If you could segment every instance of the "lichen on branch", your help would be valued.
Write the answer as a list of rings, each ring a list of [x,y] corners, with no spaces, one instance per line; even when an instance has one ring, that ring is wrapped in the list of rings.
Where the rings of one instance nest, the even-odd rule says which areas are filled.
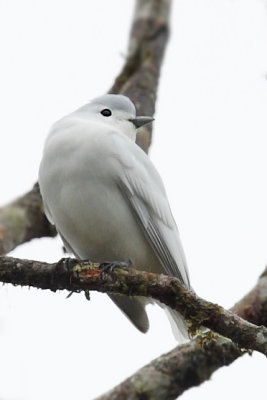
[[[186,320],[191,321],[194,328],[203,326],[231,339],[242,348],[257,350],[267,356],[267,328],[263,326],[257,326],[249,322],[213,303],[206,301],[187,289],[177,278],[169,276],[139,271],[131,268],[116,268],[112,271],[106,272],[99,268],[99,264],[94,264],[87,261],[80,261],[73,259],[62,259],[58,263],[50,264],[29,260],[23,260],[3,256],[0,260],[0,281],[9,283],[32,286],[44,289],[59,290],[65,289],[75,292],[94,290],[104,293],[115,293],[130,296],[143,296],[152,298],[180,312]]]

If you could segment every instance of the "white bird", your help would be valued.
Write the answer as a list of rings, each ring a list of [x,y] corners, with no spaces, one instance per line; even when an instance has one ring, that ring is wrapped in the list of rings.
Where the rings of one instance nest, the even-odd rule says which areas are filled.
[[[131,264],[138,269],[175,276],[189,288],[189,279],[186,262],[177,227],[171,212],[164,186],[158,173],[148,156],[135,143],[137,128],[152,121],[151,117],[136,116],[135,106],[130,99],[122,95],[107,94],[97,98],[54,124],[45,143],[43,156],[39,172],[39,182],[46,215],[50,222],[54,224],[68,251],[80,259],[88,259],[93,262],[122,261],[130,260]],[[112,300],[141,332],[146,332],[150,326],[144,306],[152,300],[140,297],[109,294]],[[177,330],[186,337],[187,329],[181,315],[161,304],[174,322],[172,326],[177,337]]]

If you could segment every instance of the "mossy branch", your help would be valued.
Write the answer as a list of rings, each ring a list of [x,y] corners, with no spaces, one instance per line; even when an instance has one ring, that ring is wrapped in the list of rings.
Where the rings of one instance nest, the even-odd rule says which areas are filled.
[[[65,289],[75,292],[93,290],[105,293],[116,293],[124,295],[151,297],[180,312],[190,324],[192,331],[202,326],[210,329],[230,339],[242,348],[256,350],[267,355],[267,328],[263,326],[257,326],[241,318],[237,315],[199,297],[194,293],[186,289],[177,278],[140,271],[130,268],[117,268],[108,272],[102,271],[97,264],[70,259],[62,259],[58,263],[50,264],[29,260],[23,260],[3,256],[0,260],[0,281],[20,285],[28,285],[44,289],[57,290]]]

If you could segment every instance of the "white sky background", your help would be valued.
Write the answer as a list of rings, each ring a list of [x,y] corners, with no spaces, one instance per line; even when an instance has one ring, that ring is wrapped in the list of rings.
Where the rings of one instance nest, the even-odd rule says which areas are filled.
[[[260,0],[176,0],[173,8],[171,37],[161,77],[151,157],[163,177],[186,252],[193,286],[198,295],[229,308],[253,286],[267,261],[267,162],[266,151],[267,117],[267,4]],[[1,186],[1,205],[31,188],[36,179],[44,140],[51,124],[57,119],[104,92],[110,87],[123,62],[134,3],[126,0],[68,1],[0,0],[1,72],[0,76]],[[176,344],[164,313],[154,307],[150,307],[151,329],[147,335],[140,334],[104,295],[93,293],[91,302],[77,294],[66,300],[67,293],[53,293],[5,285],[0,288],[0,400],[90,399],[112,387],[152,359],[173,348]],[[185,393],[182,398],[190,400],[237,398],[261,398],[266,391],[266,359],[258,354],[241,358],[230,367],[219,370],[210,381]],[[63,256],[59,239],[41,239],[22,246],[11,254],[26,258],[55,261]]]

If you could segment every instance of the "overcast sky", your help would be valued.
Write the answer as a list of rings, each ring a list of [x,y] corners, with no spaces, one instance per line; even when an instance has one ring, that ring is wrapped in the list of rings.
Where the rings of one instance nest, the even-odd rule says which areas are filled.
[[[187,257],[192,284],[198,294],[227,308],[234,304],[255,284],[267,261],[267,191],[266,187],[267,165],[266,149],[267,119],[267,9],[265,0],[175,0],[172,15],[172,33],[162,72],[154,126],[153,144],[150,156],[163,177]],[[44,141],[52,122],[109,89],[124,60],[134,1],[117,0],[75,1],[0,0],[1,72],[0,76],[1,186],[1,205],[32,188],[36,180]],[[66,299],[67,292],[55,293],[6,285],[0,288],[0,400],[90,399],[112,387],[140,367],[176,345],[168,321],[163,312],[150,306],[151,328],[147,335],[139,334],[105,295],[93,293],[89,303],[81,293]],[[238,398],[244,399],[261,398],[266,389],[266,360],[262,355],[254,354],[238,360],[230,367],[219,370],[209,382],[184,394],[183,399],[190,400]],[[41,239],[24,245],[12,252],[14,256],[55,262],[62,257],[62,246],[59,239]]]

